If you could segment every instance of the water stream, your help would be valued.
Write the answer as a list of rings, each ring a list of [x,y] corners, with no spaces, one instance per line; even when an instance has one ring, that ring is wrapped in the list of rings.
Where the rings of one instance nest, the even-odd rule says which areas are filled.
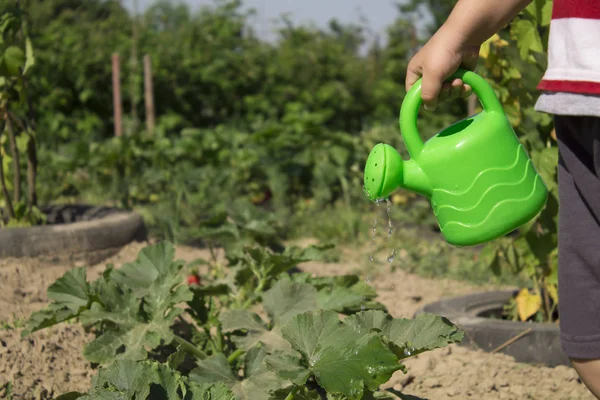
[[[387,226],[388,230],[388,242],[391,243],[394,230],[392,222],[391,213],[392,202],[388,198],[384,199],[378,199],[375,203],[378,208],[381,202],[385,201],[386,205],[386,210],[388,222]],[[370,261],[374,261],[375,242],[377,234],[377,229],[378,219],[379,218],[375,217],[372,227],[371,246],[373,252],[369,257]],[[387,262],[391,263],[395,260],[396,250],[397,249],[393,248],[391,254],[387,258]]]

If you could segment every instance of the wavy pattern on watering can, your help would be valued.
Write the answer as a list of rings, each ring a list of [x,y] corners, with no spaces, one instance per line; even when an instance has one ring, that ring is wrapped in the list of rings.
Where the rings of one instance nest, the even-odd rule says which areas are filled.
[[[508,233],[514,226],[518,226],[528,221],[536,215],[547,197],[547,190],[544,183],[536,171],[523,146],[519,145],[516,152],[514,162],[509,165],[489,168],[481,171],[467,188],[460,188],[456,190],[438,189],[433,190],[431,200],[433,211],[438,221],[442,233],[450,243],[457,245],[472,245],[488,241]]]

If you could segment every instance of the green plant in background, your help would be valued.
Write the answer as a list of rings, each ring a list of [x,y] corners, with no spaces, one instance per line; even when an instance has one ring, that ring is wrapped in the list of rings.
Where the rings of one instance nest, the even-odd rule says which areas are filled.
[[[228,256],[227,272],[222,276],[203,275],[202,283],[188,286],[183,284],[184,262],[174,260],[174,248],[167,242],[143,248],[136,260],[115,270],[110,264],[99,279],[87,282],[85,267],[68,271],[48,288],[49,306],[33,314],[27,323],[22,336],[76,318],[88,329],[93,329],[96,338],[84,346],[83,355],[90,361],[102,365],[88,393],[70,392],[58,399],[93,398],[109,393],[120,398],[146,398],[151,394],[168,394],[175,398],[234,399],[334,399],[394,398],[380,389],[396,370],[406,370],[403,360],[421,353],[461,341],[464,333],[445,318],[423,313],[413,319],[393,318],[374,299],[377,295],[373,288],[354,275],[330,277],[313,277],[309,274],[288,272],[299,262],[320,258],[319,247],[291,248],[278,256],[261,247],[245,248],[242,256]],[[342,322],[339,313],[348,315]]]
[[[556,308],[558,303],[557,282],[557,217],[558,209],[557,170],[558,153],[556,143],[552,136],[552,118],[548,115],[536,112],[533,108],[536,98],[536,86],[543,74],[546,64],[547,41],[552,3],[548,0],[535,0],[504,30],[483,45],[481,55],[485,74],[496,90],[516,131],[530,154],[533,162],[549,189],[549,198],[546,206],[539,216],[521,228],[518,236],[508,237],[490,244],[484,253],[493,271],[499,275],[505,268],[517,273],[524,271],[530,280],[528,287],[522,290],[507,309],[510,318],[524,320],[531,318],[538,321],[553,322],[556,318]]]
[[[18,2],[8,1],[0,9],[0,119],[2,126],[0,133],[0,181],[1,193],[0,225],[17,226],[41,223],[45,219],[37,207],[37,192],[36,184],[38,163],[37,158],[35,118],[33,112],[29,87],[29,80],[35,60],[27,24],[23,16],[23,10]],[[22,178],[22,154],[26,156],[27,185]],[[23,186],[27,186],[27,197],[23,196],[21,191]]]

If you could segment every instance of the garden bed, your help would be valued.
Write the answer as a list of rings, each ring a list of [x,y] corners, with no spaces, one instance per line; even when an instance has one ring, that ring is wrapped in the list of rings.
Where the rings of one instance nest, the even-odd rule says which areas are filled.
[[[0,330],[0,387],[12,381],[15,399],[48,398],[70,390],[85,390],[95,372],[82,356],[82,346],[94,337],[86,334],[78,324],[62,324],[47,331],[41,331],[24,340],[20,339],[21,327],[14,327],[13,316],[25,317],[47,305],[46,288],[72,266],[73,264],[47,265],[36,259],[8,260],[0,260],[0,281],[12,290],[0,292],[0,321],[11,321],[10,330]],[[480,399],[547,399],[552,398],[585,400],[593,398],[579,381],[573,369],[563,366],[552,368],[523,364],[504,354],[493,354],[454,345],[419,355],[406,361],[408,375],[398,371],[384,387],[432,400],[473,398]],[[319,275],[333,275],[363,271],[362,276],[378,290],[380,302],[387,306],[393,317],[410,317],[424,305],[448,297],[499,289],[491,287],[483,287],[446,279],[426,279],[406,272],[399,268],[390,274],[387,262],[385,267],[364,263],[357,251],[344,250],[341,263],[327,264],[313,262],[302,264],[300,269]],[[88,277],[93,280],[103,272],[106,263],[114,263],[117,268],[126,262],[133,261],[144,244],[136,243],[127,246],[106,261],[88,268]],[[178,246],[176,257],[190,261],[200,257],[209,258],[208,251]],[[405,262],[399,255],[397,262]],[[35,279],[27,279],[35,272]]]

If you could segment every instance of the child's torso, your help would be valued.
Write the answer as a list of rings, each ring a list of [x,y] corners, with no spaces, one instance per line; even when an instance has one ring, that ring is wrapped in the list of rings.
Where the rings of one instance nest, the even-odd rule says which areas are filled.
[[[561,115],[584,115],[600,117],[600,0],[554,0],[548,47],[548,66],[543,78],[537,88],[544,92],[537,101],[536,107],[538,111]]]

